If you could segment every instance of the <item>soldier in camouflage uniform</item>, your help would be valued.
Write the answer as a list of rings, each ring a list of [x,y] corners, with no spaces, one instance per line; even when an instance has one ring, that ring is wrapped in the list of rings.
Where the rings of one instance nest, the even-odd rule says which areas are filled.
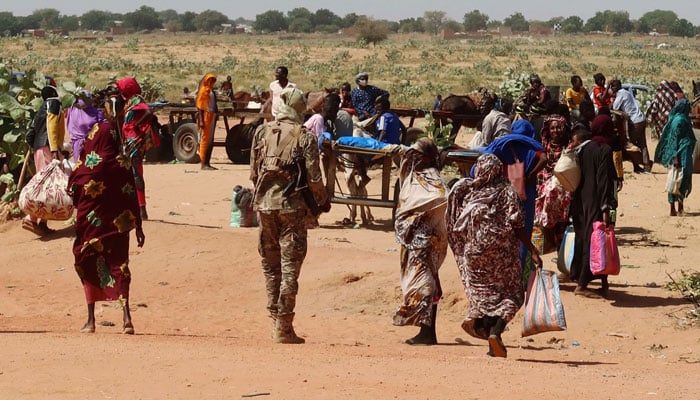
[[[302,91],[295,88],[287,88],[281,94],[283,103],[274,121],[262,125],[256,130],[251,149],[251,179],[255,185],[254,209],[260,213],[260,231],[258,249],[261,256],[268,298],[267,308],[273,321],[273,341],[280,343],[305,343],[304,339],[297,336],[292,326],[300,270],[307,251],[307,231],[304,220],[309,209],[299,190],[284,196],[285,189],[295,179],[286,167],[291,163],[294,151],[300,152],[305,159],[307,181],[315,199],[324,211],[329,211],[329,204],[323,183],[319,162],[319,152],[316,138],[302,126],[303,119],[302,114],[306,107]]]

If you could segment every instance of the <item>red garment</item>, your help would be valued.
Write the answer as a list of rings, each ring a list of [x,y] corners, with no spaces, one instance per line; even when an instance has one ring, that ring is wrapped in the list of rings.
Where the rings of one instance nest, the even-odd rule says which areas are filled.
[[[82,282],[88,305],[98,301],[127,300],[129,296],[129,287],[131,279],[129,268],[129,231],[142,225],[136,196],[134,178],[128,158],[121,153],[121,143],[112,123],[104,122],[96,125],[86,138],[77,167],[71,174],[68,184],[77,212],[75,228],[76,236],[73,247],[73,252],[75,259],[75,268]]]
[[[606,88],[597,85],[593,87],[592,95],[594,103],[597,110],[604,107],[608,107],[609,108],[612,103],[612,96],[608,93]],[[598,98],[600,93],[604,94],[604,100],[603,102]]]
[[[127,100],[134,96],[141,94],[141,88],[135,78],[131,77],[126,77],[116,82],[117,87],[122,94],[125,100]]]

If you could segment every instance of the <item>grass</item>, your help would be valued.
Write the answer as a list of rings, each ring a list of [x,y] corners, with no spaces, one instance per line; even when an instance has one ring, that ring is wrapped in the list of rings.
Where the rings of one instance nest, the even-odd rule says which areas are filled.
[[[267,88],[276,66],[285,64],[290,70],[290,79],[306,91],[336,86],[353,78],[358,71],[369,71],[371,84],[396,91],[392,105],[429,108],[438,91],[444,96],[450,93],[463,94],[482,86],[496,89],[505,79],[504,75],[509,68],[518,73],[538,72],[545,84],[568,87],[571,74],[581,75],[587,88],[593,85],[592,74],[600,71],[608,77],[655,87],[661,79],[672,79],[689,89],[698,69],[698,40],[666,37],[576,35],[495,37],[488,39],[441,40],[427,35],[395,35],[375,46],[362,46],[351,37],[318,34],[298,35],[289,40],[273,35],[221,35],[157,33],[137,36],[115,36],[113,41],[101,40],[90,42],[58,38],[46,39],[0,38],[0,59],[16,70],[36,69],[54,76],[58,82],[73,81],[80,75],[86,75],[88,88],[103,87],[110,78],[130,75],[142,78],[147,76],[163,84],[162,97],[176,101],[185,85],[194,90],[199,79],[207,72],[233,77],[235,89],[248,91]],[[656,49],[661,41],[671,44],[671,48]]]

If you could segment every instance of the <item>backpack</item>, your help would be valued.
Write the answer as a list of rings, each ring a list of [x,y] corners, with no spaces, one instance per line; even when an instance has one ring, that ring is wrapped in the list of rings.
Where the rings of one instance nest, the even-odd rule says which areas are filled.
[[[265,132],[261,140],[256,145],[256,153],[255,168],[257,172],[257,179],[256,186],[268,176],[288,175],[281,169],[286,165],[292,162],[293,154],[294,150],[299,147],[299,139],[302,127],[301,125],[297,125],[292,129],[291,134],[283,135],[285,132],[277,126],[271,126],[271,124],[265,124]]]

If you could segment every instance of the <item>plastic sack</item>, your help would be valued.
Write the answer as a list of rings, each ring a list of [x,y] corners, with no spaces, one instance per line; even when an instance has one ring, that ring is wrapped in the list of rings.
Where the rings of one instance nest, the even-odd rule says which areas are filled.
[[[230,225],[232,227],[253,227],[258,225],[257,216],[252,206],[254,190],[240,187],[242,186],[238,185],[233,190],[231,206]]]
[[[24,188],[21,190],[18,202],[19,208],[26,214],[39,219],[48,220],[67,220],[73,215],[74,207],[71,196],[67,193],[68,176],[64,173],[61,161],[52,159],[51,163],[34,175]]]
[[[564,274],[569,275],[571,266],[573,261],[575,240],[575,233],[574,229],[572,225],[568,225],[565,230],[564,236],[559,248],[557,259],[557,268],[560,272]]]
[[[593,223],[593,230],[591,235],[590,252],[590,266],[591,272],[595,275],[618,275],[620,272],[620,261],[618,249],[614,231],[614,226],[606,226],[604,222],[597,221]]]
[[[521,336],[524,337],[540,333],[555,331],[561,331],[567,329],[563,305],[561,301],[560,294],[558,277],[554,272],[537,268],[534,272],[530,274],[525,304],[523,326]]]
[[[561,155],[554,167],[553,173],[566,191],[573,192],[578,188],[581,178],[581,172],[576,151],[569,149],[565,149],[561,154]]]
[[[683,176],[683,172],[682,168],[678,168],[674,166],[668,169],[666,185],[666,192],[676,196],[680,195],[680,188]]]

